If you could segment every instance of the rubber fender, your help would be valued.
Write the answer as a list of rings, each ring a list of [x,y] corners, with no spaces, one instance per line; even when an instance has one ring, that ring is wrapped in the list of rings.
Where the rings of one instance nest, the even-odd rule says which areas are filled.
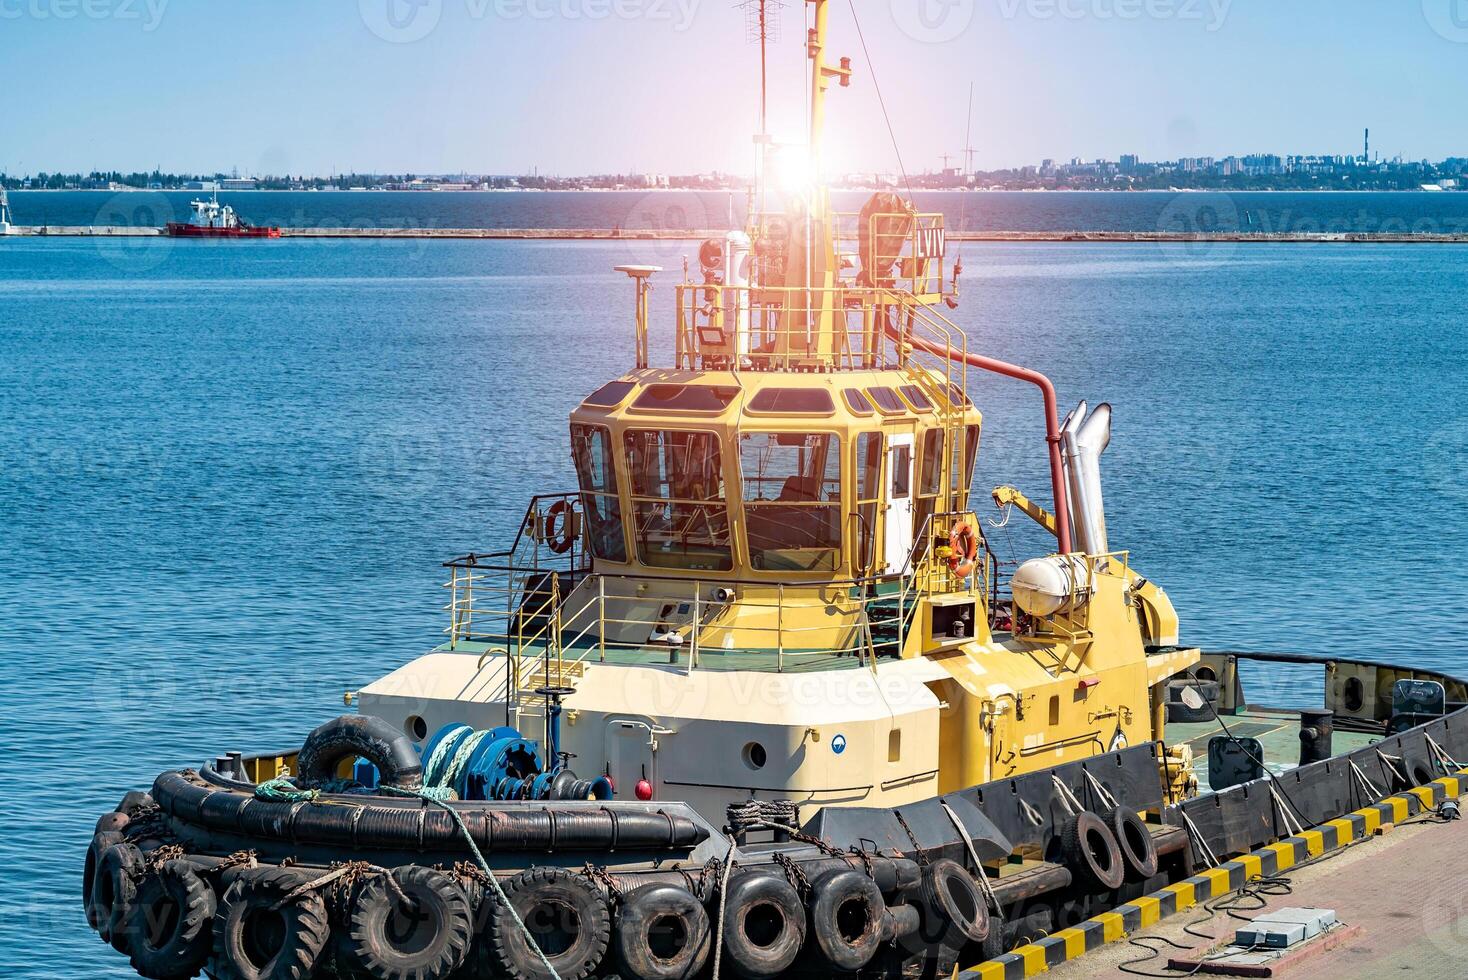
[[[123,833],[116,831],[105,831],[95,834],[85,855],[82,882],[82,900],[88,924],[95,931],[100,931],[102,926],[100,911],[94,903],[95,888],[97,875],[103,855],[113,846],[123,843],[125,839]]]
[[[207,961],[212,945],[212,926],[217,904],[214,891],[187,860],[176,859],[165,862],[155,873],[147,875],[138,886],[136,899],[128,924],[130,960],[134,970],[149,980],[186,980],[196,975]]]
[[[307,980],[325,947],[330,933],[325,903],[317,891],[302,892],[275,911],[274,907],[309,878],[303,872],[288,868],[261,868],[245,870],[233,879],[220,902],[213,929],[213,953],[207,970],[217,980]],[[260,931],[268,929],[279,942],[266,942]]]
[[[122,832],[131,821],[129,815],[115,811],[101,815],[94,826],[94,833],[111,832]]]
[[[298,784],[308,788],[315,787],[336,778],[337,767],[343,760],[354,757],[365,758],[377,766],[383,784],[418,790],[423,786],[423,769],[416,750],[409,737],[381,718],[364,715],[343,715],[318,727],[306,739],[297,758]]]
[[[734,878],[727,887],[722,938],[725,954],[737,974],[747,980],[770,980],[789,969],[799,954],[805,938],[806,915],[798,894],[786,879],[765,871],[753,871]]]
[[[1077,885],[1095,890],[1109,891],[1118,888],[1124,881],[1126,869],[1119,845],[1105,820],[1092,811],[1082,811],[1065,822],[1060,838],[1063,862],[1071,871]]]
[[[97,921],[99,934],[119,952],[127,953],[127,924],[136,898],[137,882],[146,867],[138,847],[124,841],[108,847],[97,864],[92,893],[92,914]]]
[[[702,904],[687,890],[674,885],[651,883],[637,888],[623,896],[614,933],[614,943],[621,974],[627,980],[690,980],[705,967],[712,945],[709,916]]]
[[[1106,822],[1117,842],[1125,865],[1125,879],[1134,882],[1147,881],[1158,873],[1159,860],[1155,843],[1147,826],[1137,812],[1124,806],[1116,806],[1106,816]]]
[[[940,923],[944,924],[939,941],[945,948],[960,949],[968,942],[981,942],[988,935],[990,928],[989,910],[985,896],[974,876],[962,865],[952,859],[940,858],[929,865],[924,876],[922,894],[925,905],[934,912]]]
[[[349,912],[349,938],[345,944],[349,960],[376,980],[439,980],[465,962],[473,936],[473,920],[469,899],[459,884],[443,872],[416,865],[404,865],[391,871],[391,886],[386,875],[377,875],[356,891]],[[398,891],[412,904],[408,909],[401,906]]]
[[[1404,751],[1400,761],[1396,765],[1404,770],[1408,778],[1407,784],[1401,789],[1408,789],[1426,785],[1432,782],[1441,775],[1426,758],[1409,751]]]
[[[531,923],[554,972],[563,980],[582,980],[593,973],[603,960],[610,941],[611,923],[605,897],[588,879],[561,868],[532,867],[504,881],[503,886],[507,900],[523,922]],[[489,922],[489,948],[498,974],[514,980],[551,980],[506,906],[496,906]]]
[[[881,892],[873,880],[860,871],[851,869],[829,871],[811,884],[813,899],[810,910],[810,929],[818,948],[830,965],[841,971],[859,971],[871,961],[883,939],[883,923],[888,914]]]
[[[155,805],[154,799],[149,793],[141,791],[128,791],[123,797],[115,809],[116,811],[124,814],[131,818],[136,815],[139,810]]]
[[[291,823],[291,836],[293,841],[349,847],[356,843],[356,823],[363,811],[360,807],[336,806],[307,805],[295,808]]]

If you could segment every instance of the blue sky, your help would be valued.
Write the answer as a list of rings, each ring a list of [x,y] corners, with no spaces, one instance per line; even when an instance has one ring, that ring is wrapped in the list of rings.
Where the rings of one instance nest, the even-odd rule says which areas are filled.
[[[0,0],[0,83],[7,96],[0,122],[0,168],[15,172],[101,168],[310,173],[338,170],[519,173],[749,170],[757,100],[756,54],[734,0]],[[930,169],[962,149],[969,83],[975,84],[974,139],[979,167],[1015,165],[1049,157],[1111,158],[1130,151],[1152,159],[1251,151],[1357,153],[1363,126],[1371,126],[1373,149],[1414,158],[1468,155],[1468,0],[854,0],[908,170]],[[850,54],[857,72],[851,89],[833,91],[827,157],[831,171],[896,168],[847,0],[831,0],[832,55]],[[787,0],[771,56],[773,130],[782,137],[799,138],[804,114],[803,3]]]

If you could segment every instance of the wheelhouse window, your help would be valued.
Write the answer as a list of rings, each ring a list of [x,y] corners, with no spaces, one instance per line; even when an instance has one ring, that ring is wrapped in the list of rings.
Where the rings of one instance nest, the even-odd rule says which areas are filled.
[[[979,440],[980,427],[976,425],[966,425],[964,429],[962,442],[956,439],[950,449],[951,467],[950,476],[955,509],[961,510],[967,507],[968,498],[971,488]]]
[[[801,571],[836,570],[840,560],[841,533],[840,508],[841,480],[839,439],[835,435],[809,433],[746,433],[740,437],[740,466],[745,514],[752,568],[769,571]]]
[[[944,466],[944,429],[932,428],[925,431],[922,437],[919,464],[918,494],[914,510],[915,530],[918,535],[924,533],[926,521],[937,511],[937,502],[941,489]]]
[[[633,430],[625,433],[624,444],[630,476],[635,539],[639,562],[649,567],[725,571],[733,568],[719,441],[713,433],[657,430]]]
[[[586,515],[588,545],[594,557],[611,562],[624,563],[628,560],[618,490],[611,436],[605,427],[576,424],[571,427],[572,454],[582,496],[582,506]]]
[[[864,575],[870,571],[874,556],[873,552],[875,521],[880,494],[883,447],[883,438],[880,432],[860,433],[856,438],[857,546],[858,575]]]

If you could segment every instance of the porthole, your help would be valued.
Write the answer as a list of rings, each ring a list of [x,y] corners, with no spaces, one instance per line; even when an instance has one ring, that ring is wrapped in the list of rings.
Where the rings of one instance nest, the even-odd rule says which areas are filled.
[[[427,723],[421,716],[415,715],[409,715],[404,724],[404,730],[414,741],[422,741],[427,737],[428,731]]]
[[[767,761],[767,751],[759,742],[749,742],[744,746],[742,754],[744,764],[752,770],[758,770],[763,768]]]
[[[1207,682],[1214,681],[1218,678],[1215,672],[1210,666],[1203,665],[1198,667],[1194,672],[1197,680]]]
[[[1344,686],[1343,699],[1346,710],[1353,713],[1361,710],[1364,705],[1364,687],[1360,678],[1352,676],[1347,679]]]

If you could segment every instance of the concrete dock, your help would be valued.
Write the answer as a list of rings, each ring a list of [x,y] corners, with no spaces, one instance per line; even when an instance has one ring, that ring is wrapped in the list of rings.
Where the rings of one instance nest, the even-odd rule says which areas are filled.
[[[1307,907],[1334,909],[1344,926],[1359,928],[1359,933],[1277,974],[1285,978],[1351,980],[1407,975],[1417,980],[1463,980],[1468,971],[1468,820],[1444,824],[1425,820],[1400,825],[1385,835],[1368,839],[1318,863],[1285,871],[1289,892],[1268,897],[1266,908]],[[1208,918],[1200,908],[1170,917],[1129,937],[1134,942],[1119,942],[1098,948],[1073,961],[1052,966],[1047,974],[1061,980],[1088,980],[1139,975],[1186,976],[1186,972],[1168,970],[1169,958],[1182,955],[1178,947],[1205,948],[1208,942],[1183,930],[1191,924],[1196,932],[1223,938],[1243,923],[1221,911]],[[1138,962],[1150,947],[1160,950],[1156,957]],[[1239,913],[1252,919],[1264,911],[1248,908]]]
[[[1005,231],[949,232],[946,237],[949,242],[1126,242],[1337,243],[1468,244],[1468,233],[1352,232],[1246,232],[1194,233],[1155,231]],[[697,241],[726,234],[726,230],[685,230],[458,228],[408,227],[400,228],[358,227],[282,227],[282,238],[355,239],[459,239],[564,241],[577,240],[635,241],[640,240]],[[132,226],[11,226],[10,236],[77,237],[160,237],[161,228]]]

